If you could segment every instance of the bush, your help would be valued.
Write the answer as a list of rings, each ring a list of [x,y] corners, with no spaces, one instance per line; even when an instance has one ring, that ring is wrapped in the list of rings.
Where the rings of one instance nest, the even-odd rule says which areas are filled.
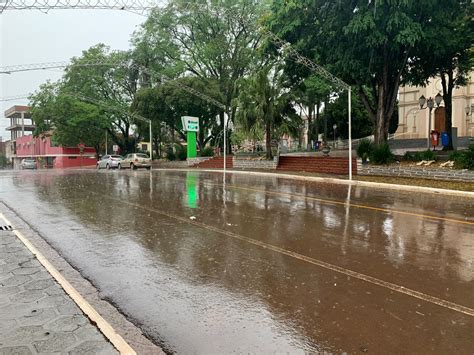
[[[366,161],[368,157],[369,158],[374,146],[373,147],[373,143],[368,139],[363,139],[359,142],[359,146],[357,148],[357,155],[364,161]]]
[[[206,147],[205,147],[201,150],[200,155],[202,157],[213,157],[214,155],[214,149],[212,147],[208,146]]]
[[[434,152],[430,150],[425,150],[427,151],[420,152],[416,152],[412,153],[407,151],[402,158],[406,161],[417,161],[428,160],[426,161],[436,160],[437,158]]]
[[[382,165],[386,165],[391,163],[395,161],[395,157],[393,153],[392,153],[388,144],[389,143],[384,143],[378,146],[373,146],[373,147],[370,153],[370,161],[375,164]]]
[[[183,161],[187,159],[187,148],[184,146],[180,145],[176,145],[176,156],[178,160]]]
[[[170,145],[167,149],[166,156],[169,161],[173,161],[176,160],[176,156],[173,150],[173,147],[171,146]]]
[[[8,165],[8,161],[5,155],[1,154],[0,155],[0,168],[4,168]]]
[[[423,160],[422,153],[423,152],[415,152],[414,155],[414,161],[421,161]]]
[[[403,160],[406,161],[416,161],[415,158],[415,154],[412,153],[408,151],[404,153]]]
[[[432,151],[428,149],[428,150],[422,152],[421,155],[421,160],[432,161],[437,159],[436,154]]]
[[[455,162],[454,166],[458,169],[465,169],[474,170],[474,145],[470,145],[467,151],[456,151],[450,154],[450,160],[452,160]]]

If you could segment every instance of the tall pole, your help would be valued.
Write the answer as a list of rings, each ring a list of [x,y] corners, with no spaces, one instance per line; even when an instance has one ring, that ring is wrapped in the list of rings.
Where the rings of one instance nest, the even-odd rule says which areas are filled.
[[[427,149],[430,150],[430,142],[431,126],[431,120],[432,108],[429,108],[429,117],[428,130],[427,145]]]
[[[105,136],[105,155],[108,155],[108,133],[106,129]]]
[[[224,179],[225,181],[226,169],[226,157],[227,151],[226,153],[227,146],[227,142],[226,127],[226,123],[227,113],[224,113],[224,143],[223,147],[224,153],[224,161],[223,165]]]
[[[352,179],[352,141],[351,112],[351,87],[349,87],[348,90],[348,125],[349,131],[348,129],[349,137],[349,181],[353,180]]]
[[[149,124],[149,128],[150,144],[150,159],[153,160],[153,149],[152,132],[152,122],[150,119]]]

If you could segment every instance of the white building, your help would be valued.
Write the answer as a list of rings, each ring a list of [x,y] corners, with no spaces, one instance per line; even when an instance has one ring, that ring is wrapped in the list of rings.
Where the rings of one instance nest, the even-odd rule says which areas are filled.
[[[442,93],[441,79],[434,79],[425,87],[416,87],[410,86],[400,87],[399,94],[399,125],[395,135],[396,138],[404,139],[411,138],[424,138],[428,137],[428,129],[429,109],[420,109],[418,98],[423,95],[427,98],[434,98],[438,93]],[[471,72],[469,84],[460,88],[454,89],[453,93],[452,126],[457,128],[457,133],[458,137],[469,136],[474,136],[474,72]],[[440,107],[432,109],[431,128],[443,132],[445,129],[445,112],[444,103],[441,103]]]

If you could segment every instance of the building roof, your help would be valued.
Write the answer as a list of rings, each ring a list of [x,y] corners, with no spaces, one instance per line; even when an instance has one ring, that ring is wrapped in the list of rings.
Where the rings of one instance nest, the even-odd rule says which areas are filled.
[[[20,118],[22,113],[24,113],[24,118],[31,118],[31,114],[30,111],[31,107],[22,105],[16,105],[11,107],[4,112],[5,117],[8,118]]]

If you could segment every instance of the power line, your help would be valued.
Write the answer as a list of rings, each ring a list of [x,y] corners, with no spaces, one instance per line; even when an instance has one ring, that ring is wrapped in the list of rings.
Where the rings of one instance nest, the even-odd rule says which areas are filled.
[[[87,67],[104,66],[130,68],[138,69],[143,73],[153,76],[157,76],[165,82],[180,89],[185,91],[206,101],[225,111],[227,110],[227,106],[215,99],[176,80],[173,80],[164,74],[153,72],[142,66],[135,64],[127,65],[120,62],[88,61],[90,62],[85,62],[72,64],[68,62],[35,63],[0,67],[0,74],[10,74],[18,72],[41,70],[46,70],[54,68],[64,68],[73,65],[77,67]]]
[[[139,14],[143,14],[159,6],[163,6],[166,2],[162,0],[78,0],[0,0],[0,14],[8,10],[30,10],[35,9],[47,13],[52,10],[81,9],[114,10],[121,10]]]

